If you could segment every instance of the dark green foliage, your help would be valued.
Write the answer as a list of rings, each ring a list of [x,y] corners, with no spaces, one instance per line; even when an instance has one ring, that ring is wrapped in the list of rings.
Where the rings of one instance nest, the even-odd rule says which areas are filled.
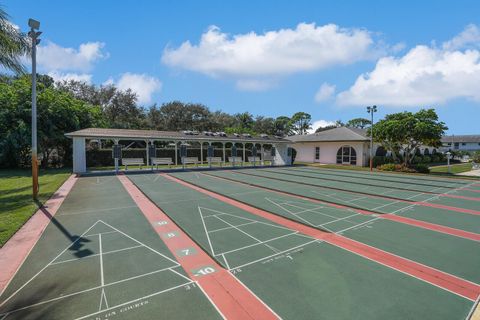
[[[421,164],[418,164],[414,167],[417,172],[422,173],[430,173],[430,170],[427,164],[419,163]]]

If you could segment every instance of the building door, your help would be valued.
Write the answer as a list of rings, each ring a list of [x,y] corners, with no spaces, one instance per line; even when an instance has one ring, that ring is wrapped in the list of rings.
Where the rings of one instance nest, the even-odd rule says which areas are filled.
[[[337,159],[336,164],[341,164],[356,165],[356,152],[354,148],[353,147],[346,145],[348,146],[343,146],[338,150],[337,155]]]
[[[320,158],[320,147],[315,147],[315,162],[319,162]]]

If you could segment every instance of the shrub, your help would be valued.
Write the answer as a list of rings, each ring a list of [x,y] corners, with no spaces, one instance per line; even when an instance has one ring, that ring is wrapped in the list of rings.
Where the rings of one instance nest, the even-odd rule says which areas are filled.
[[[412,158],[412,163],[419,164],[417,163],[422,163],[423,159],[423,157],[419,155],[415,155],[413,159]]]
[[[389,164],[384,164],[379,166],[378,169],[382,171],[396,171],[396,165],[392,163],[387,163]]]
[[[426,155],[424,157],[423,155],[422,163],[429,163],[433,160],[432,159],[430,156]]]
[[[415,170],[420,173],[430,173],[430,171],[429,167],[425,164],[418,164],[415,166]]]
[[[386,163],[385,158],[384,156],[374,156],[373,159],[373,166],[376,167],[380,166]]]
[[[473,160],[474,162],[479,163],[480,161],[480,151],[476,151],[473,155]]]
[[[436,154],[434,155],[433,155],[431,160],[432,160],[433,163],[436,163],[441,162],[441,157]]]

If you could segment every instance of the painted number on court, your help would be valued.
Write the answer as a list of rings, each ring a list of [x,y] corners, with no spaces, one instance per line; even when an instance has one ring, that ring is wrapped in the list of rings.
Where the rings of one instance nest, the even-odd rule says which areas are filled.
[[[183,248],[176,251],[177,255],[180,256],[188,256],[195,255],[197,253],[195,249],[196,248],[190,247],[186,248]]]
[[[162,237],[165,239],[169,239],[175,237],[179,236],[178,235],[178,232],[176,231],[172,231],[167,233],[162,234]]]
[[[204,267],[200,267],[202,268],[192,270],[192,273],[195,275],[193,276],[199,277],[214,273],[216,270],[214,267],[210,266],[206,266]]]

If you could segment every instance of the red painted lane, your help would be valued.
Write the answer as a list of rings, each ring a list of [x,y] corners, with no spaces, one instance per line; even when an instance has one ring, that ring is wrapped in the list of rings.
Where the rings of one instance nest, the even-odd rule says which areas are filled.
[[[442,209],[446,209],[446,210],[459,212],[477,215],[480,215],[480,211],[462,208],[455,207],[444,205],[439,204],[435,203],[423,202],[413,202],[413,204],[418,205],[424,206],[437,208]]]
[[[476,241],[480,241],[480,234],[475,233],[431,223],[426,222],[392,214],[379,214],[370,211],[354,208],[352,208],[341,205],[326,202],[316,199],[285,192],[252,185],[237,181],[225,178],[202,173],[207,176],[243,185],[247,185],[251,187],[273,192],[279,194],[286,195],[295,198],[300,199],[314,203],[322,204],[331,206],[342,209],[352,210],[358,213],[368,215],[377,214],[378,217],[422,228],[467,239]]]
[[[480,285],[468,281],[438,270],[367,245],[336,234],[328,233],[319,230],[287,219],[248,205],[194,185],[167,174],[162,174],[164,177],[226,203],[279,224],[288,228],[293,229],[317,239],[325,241],[331,244],[391,268],[422,280],[473,301],[480,295]]]
[[[0,264],[1,268],[0,279],[0,295],[2,294],[34,246],[37,242],[52,218],[56,213],[66,197],[73,187],[77,179],[75,175],[71,175],[44,205],[16,232],[0,250]]]
[[[470,232],[462,230],[435,224],[417,220],[401,216],[390,214],[384,214],[380,217],[397,222],[407,224],[418,227],[426,229],[463,238],[475,241],[480,241],[480,234]]]
[[[226,319],[278,319],[279,317],[257,297],[250,291],[229,272],[223,268],[202,249],[185,233],[159,208],[153,203],[124,175],[120,175],[118,178],[144,215],[152,225],[163,241],[192,280],[197,281],[206,294]],[[195,275],[193,271],[207,267],[212,267],[217,271],[201,276]],[[197,254],[183,255],[179,251],[184,249],[194,250]],[[176,236],[168,239],[163,236],[172,232],[176,233]],[[165,221],[167,224],[159,224],[158,221]]]
[[[439,194],[439,196],[452,198],[456,198],[461,199],[473,201],[480,201],[480,198],[474,197],[463,196],[459,195],[447,194]]]

